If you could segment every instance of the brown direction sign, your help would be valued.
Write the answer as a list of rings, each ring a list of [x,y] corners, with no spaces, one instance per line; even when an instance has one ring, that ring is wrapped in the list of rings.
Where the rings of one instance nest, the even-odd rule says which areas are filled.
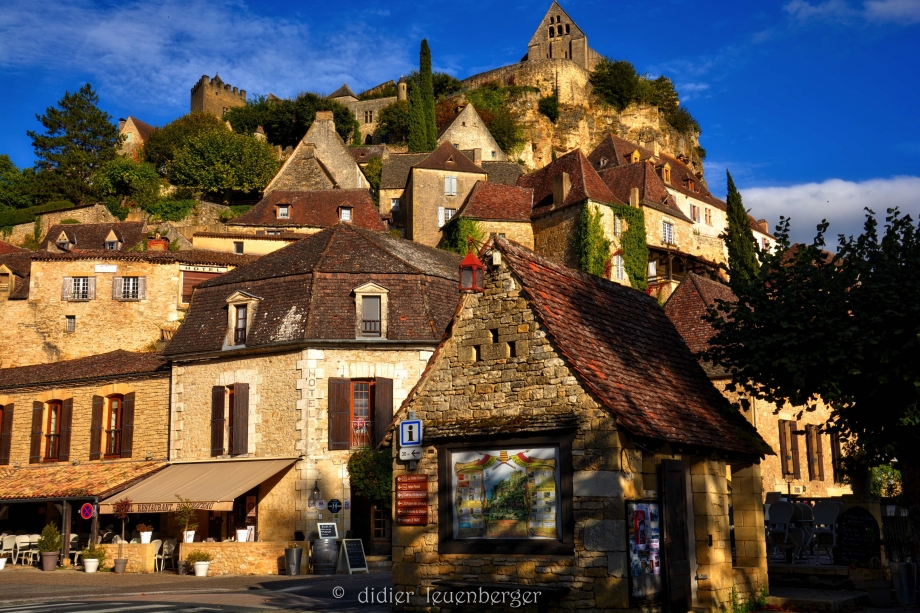
[[[399,475],[396,479],[396,519],[398,525],[428,525],[428,475]]]

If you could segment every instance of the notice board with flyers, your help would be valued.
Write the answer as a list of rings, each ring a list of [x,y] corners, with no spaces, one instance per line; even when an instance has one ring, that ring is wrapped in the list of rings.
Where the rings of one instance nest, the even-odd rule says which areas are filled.
[[[645,603],[659,601],[664,589],[660,549],[661,535],[661,518],[660,505],[657,501],[648,500],[644,501],[630,501],[626,503],[626,514],[628,534],[629,578],[630,601],[634,603]]]

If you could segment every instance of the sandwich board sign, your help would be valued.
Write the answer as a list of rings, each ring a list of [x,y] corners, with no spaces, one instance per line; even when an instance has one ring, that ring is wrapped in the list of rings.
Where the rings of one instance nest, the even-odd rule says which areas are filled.
[[[340,553],[338,557],[337,571],[341,570],[346,571],[350,574],[357,572],[369,572],[362,541],[359,539],[343,539]]]

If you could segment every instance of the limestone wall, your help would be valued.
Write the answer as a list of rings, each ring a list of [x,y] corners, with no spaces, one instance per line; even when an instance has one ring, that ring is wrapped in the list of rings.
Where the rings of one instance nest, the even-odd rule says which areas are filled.
[[[196,550],[211,554],[212,558],[209,567],[208,576],[230,575],[274,575],[283,574],[285,570],[285,548],[289,545],[294,544],[303,550],[301,572],[305,572],[307,567],[306,543],[286,541],[282,542],[251,542],[239,543],[233,542],[211,543],[179,543],[179,560],[185,560],[189,553]],[[193,574],[193,569],[188,569],[189,574]]]
[[[407,238],[416,242],[433,247],[437,246],[441,238],[441,232],[438,223],[438,208],[442,207],[456,211],[460,209],[467,196],[478,181],[488,179],[484,170],[481,174],[469,172],[461,172],[427,169],[413,169],[409,183],[408,198],[409,203],[407,213],[408,217]],[[445,176],[456,176],[456,195],[445,195]]]
[[[120,220],[112,215],[104,205],[100,204],[82,206],[67,210],[44,213],[38,216],[42,230],[40,238],[43,239],[50,227],[64,219],[74,219],[82,223],[114,223]],[[27,237],[34,234],[34,222],[12,226],[11,233],[7,235],[0,233],[0,239],[16,245],[21,245]]]
[[[571,206],[534,219],[533,223],[534,249],[537,253],[557,259],[569,266],[575,265],[576,258],[571,239],[581,210],[581,206]]]
[[[242,243],[242,253],[250,255],[264,255],[285,247],[291,244],[290,241],[274,239],[265,235],[246,237],[232,236],[194,236],[192,241],[194,248],[231,253],[236,253],[236,243]]]
[[[154,544],[126,543],[121,545],[122,549],[122,555],[129,560],[125,570],[126,573],[151,573],[156,571],[155,562],[156,550]],[[114,564],[114,560],[119,557],[119,545],[115,544],[100,544],[106,553],[105,566],[111,568]]]
[[[534,249],[534,234],[532,225],[528,222],[516,222],[485,220],[477,220],[478,225],[481,227],[485,235],[489,236],[494,234],[503,236],[524,246],[530,249]]]
[[[361,135],[363,144],[379,143],[382,142],[381,137],[377,130],[380,110],[389,105],[396,102],[398,98],[394,97],[377,98],[363,101],[357,100],[352,102],[343,100],[340,101],[351,110],[359,124],[359,128]]]

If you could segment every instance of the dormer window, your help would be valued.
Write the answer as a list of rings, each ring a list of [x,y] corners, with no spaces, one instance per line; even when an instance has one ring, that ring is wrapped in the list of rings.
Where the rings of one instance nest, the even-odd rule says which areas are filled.
[[[234,345],[244,345],[246,340],[248,317],[248,306],[244,304],[242,305],[237,305],[234,307],[235,311],[234,340]]]
[[[352,222],[352,208],[346,207],[341,207],[340,210],[340,221],[345,222]]]
[[[116,241],[105,241],[105,250],[118,250],[118,242]]]
[[[687,186],[689,191],[695,192],[695,183],[692,179],[688,179]]]
[[[669,165],[665,164],[662,169],[662,178],[665,183],[670,184],[671,182],[671,169]]]
[[[249,335],[249,331],[256,314],[256,309],[261,298],[244,291],[235,291],[226,301],[228,305],[228,332],[225,342],[224,349],[246,345]]]
[[[277,218],[282,219],[289,219],[290,206],[285,204],[286,205],[279,205],[277,208]]]
[[[640,155],[638,150],[634,150],[631,155],[629,160],[633,163],[640,161]]]
[[[387,338],[387,315],[388,289],[373,282],[369,282],[354,289],[355,299],[356,315],[355,338]]]

